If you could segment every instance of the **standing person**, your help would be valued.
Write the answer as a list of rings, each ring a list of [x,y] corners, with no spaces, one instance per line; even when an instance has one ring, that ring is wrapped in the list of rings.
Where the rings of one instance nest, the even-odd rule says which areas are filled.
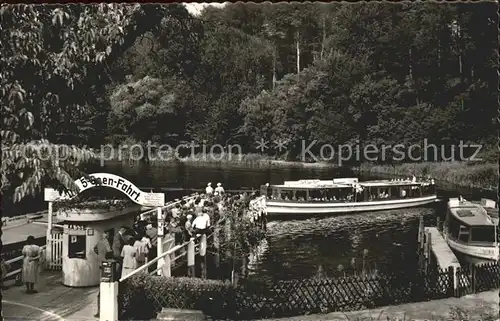
[[[120,227],[120,228],[114,237],[112,246],[113,256],[119,266],[119,267],[116,268],[121,272],[122,262],[122,255],[121,257],[122,250],[127,241],[126,238],[126,234],[125,236],[126,231],[125,227]],[[119,279],[122,275],[118,275]]]
[[[223,189],[221,182],[217,183],[217,187],[215,189],[215,195],[221,195],[225,193],[224,187]]]
[[[207,185],[206,190],[206,194],[209,195],[213,194],[214,190],[211,186],[211,182],[210,181]]]
[[[144,233],[141,239],[141,243],[142,241],[145,245],[146,243],[147,252],[148,252],[146,256],[146,263],[148,260],[149,252],[151,251],[152,247],[151,241],[149,237]]]
[[[186,242],[190,240],[193,234],[191,233],[193,232],[192,225],[192,215],[188,213],[186,221],[184,225],[184,241]]]
[[[121,253],[121,257],[123,258],[122,270],[121,275],[122,278],[126,276],[135,270],[137,266],[136,258],[137,256],[137,249],[138,248],[134,247],[135,239],[133,237],[129,239],[128,244],[124,245]]]
[[[193,222],[192,226],[196,234],[206,234],[208,227],[210,226],[210,222],[208,214],[206,215],[200,212]]]
[[[26,286],[26,294],[33,294],[39,292],[34,289],[34,285],[37,281],[39,272],[39,263],[41,251],[38,245],[34,244],[35,238],[30,235],[27,239],[26,244],[22,250],[22,255],[24,256],[22,272],[22,279]]]
[[[147,256],[149,252],[149,248],[148,245],[149,241],[148,239],[144,237],[137,237],[133,245],[137,250],[136,260],[137,262],[137,267],[140,267],[145,264],[145,261]],[[147,242],[142,240],[144,240],[144,238],[148,241]]]
[[[150,238],[151,248],[149,252],[147,257],[149,262],[157,257],[157,244],[158,232],[157,228],[153,227],[151,223],[146,226],[146,235]],[[149,272],[154,272],[155,268],[154,264],[148,267]]]
[[[101,241],[100,239],[96,245],[95,245],[93,250],[98,257],[98,261],[99,269],[102,270],[102,264],[104,260],[113,258],[113,252],[110,245],[109,240],[109,234],[108,232],[104,232]],[[100,314],[100,290],[97,297],[97,312],[94,316],[94,317],[99,318]]]
[[[175,245],[178,245],[182,243],[183,235],[182,236],[182,231],[176,219],[172,217],[170,220],[169,224],[167,228],[170,235],[174,237],[175,243]]]

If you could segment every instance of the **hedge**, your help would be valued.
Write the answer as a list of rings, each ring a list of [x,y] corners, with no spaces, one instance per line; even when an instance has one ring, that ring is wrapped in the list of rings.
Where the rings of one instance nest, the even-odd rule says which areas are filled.
[[[146,320],[155,319],[157,315],[163,308],[184,309],[202,310],[206,315],[210,315],[216,318],[224,318],[233,314],[234,309],[226,299],[235,297],[234,289],[230,283],[216,280],[182,277],[170,278],[158,276],[150,275],[146,273],[140,273],[120,283],[119,287],[120,320]]]

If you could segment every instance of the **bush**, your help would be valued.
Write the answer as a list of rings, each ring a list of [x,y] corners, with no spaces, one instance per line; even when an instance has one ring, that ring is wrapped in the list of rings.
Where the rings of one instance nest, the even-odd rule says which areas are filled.
[[[164,308],[202,310],[206,315],[210,315],[216,317],[226,316],[231,314],[231,304],[227,302],[227,298],[234,297],[231,284],[222,281],[183,277],[169,278],[150,275],[146,273],[140,273],[120,283],[119,293],[120,311],[121,313],[120,320],[144,320],[155,319],[158,313]]]

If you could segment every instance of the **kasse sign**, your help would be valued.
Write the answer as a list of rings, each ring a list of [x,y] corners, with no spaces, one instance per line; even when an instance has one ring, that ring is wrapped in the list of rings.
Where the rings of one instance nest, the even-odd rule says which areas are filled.
[[[143,206],[154,207],[159,207],[165,205],[165,197],[163,193],[149,193],[142,191],[131,182],[117,175],[106,173],[95,173],[90,175],[87,177],[82,177],[76,180],[75,183],[77,185],[79,193],[91,188],[99,186],[113,188],[118,190],[127,195],[134,202]],[[50,188],[45,188],[45,201],[55,201],[61,199],[67,199],[77,195],[63,195]]]

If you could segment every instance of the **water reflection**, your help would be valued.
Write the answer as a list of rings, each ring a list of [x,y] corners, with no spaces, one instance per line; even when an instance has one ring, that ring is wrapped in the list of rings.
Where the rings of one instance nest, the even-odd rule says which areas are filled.
[[[282,221],[275,221],[268,223],[267,249],[257,262],[258,270],[254,272],[256,277],[264,279],[290,279],[314,276],[320,264],[327,275],[335,275],[339,264],[345,267],[350,267],[353,257],[358,270],[361,270],[363,253],[367,249],[366,259],[372,267],[376,266],[387,272],[403,269],[409,270],[416,268],[416,239],[418,227],[418,219],[422,214],[429,219],[435,218],[435,208],[430,207],[369,213],[364,213],[317,219]]]

